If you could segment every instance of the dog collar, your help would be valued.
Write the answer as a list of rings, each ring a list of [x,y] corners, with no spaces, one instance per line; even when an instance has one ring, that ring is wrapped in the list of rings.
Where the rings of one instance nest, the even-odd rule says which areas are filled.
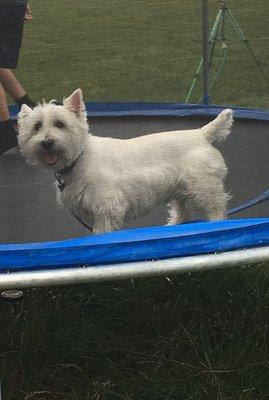
[[[63,176],[71,172],[77,163],[78,159],[80,158],[83,153],[83,152],[68,166],[59,171],[56,171],[55,175],[57,182],[59,190],[62,192],[66,186]]]

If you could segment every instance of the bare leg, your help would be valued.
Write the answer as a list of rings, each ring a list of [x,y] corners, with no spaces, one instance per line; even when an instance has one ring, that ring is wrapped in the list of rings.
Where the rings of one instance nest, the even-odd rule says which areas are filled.
[[[3,68],[0,68],[0,81],[2,85],[5,90],[15,101],[21,99],[26,94],[25,91],[11,70]]]
[[[5,91],[3,87],[0,82],[0,121],[6,121],[10,119],[10,118],[7,101],[6,95]]]

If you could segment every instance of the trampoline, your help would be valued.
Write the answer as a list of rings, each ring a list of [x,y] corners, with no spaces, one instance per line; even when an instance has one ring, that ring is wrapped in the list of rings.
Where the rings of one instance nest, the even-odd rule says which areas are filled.
[[[121,279],[133,277],[175,273],[241,265],[269,260],[269,230],[268,173],[269,168],[268,153],[269,112],[234,107],[235,122],[231,133],[226,141],[217,145],[227,163],[229,172],[226,181],[226,188],[232,195],[229,205],[230,213],[228,220],[210,222],[200,221],[174,226],[164,226],[166,215],[166,207],[159,207],[146,216],[135,221],[121,231],[93,236],[67,212],[56,205],[53,183],[55,179],[53,172],[42,167],[32,167],[22,159],[18,150],[13,149],[0,157],[0,289],[6,289],[67,284],[103,280]],[[180,129],[190,129],[201,126],[216,116],[224,108],[219,106],[193,105],[174,103],[87,103],[88,118],[91,132],[96,135],[129,138],[143,134]],[[17,109],[12,108],[13,117],[16,118]]]

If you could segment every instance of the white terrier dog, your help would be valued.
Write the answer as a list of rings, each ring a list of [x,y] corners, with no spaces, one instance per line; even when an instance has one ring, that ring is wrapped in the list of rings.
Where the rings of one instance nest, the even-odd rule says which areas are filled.
[[[57,198],[75,216],[95,233],[106,232],[121,228],[126,220],[147,212],[161,202],[168,204],[170,216],[168,224],[177,224],[191,219],[190,208],[196,208],[203,212],[208,220],[222,219],[226,217],[226,205],[228,197],[224,190],[223,183],[227,170],[220,152],[210,144],[215,141],[224,140],[230,131],[233,119],[231,110],[225,110],[213,121],[199,129],[157,133],[126,140],[95,136],[89,133],[86,113],[81,90],[77,89],[70,97],[65,99],[62,106],[51,103],[39,105],[33,110],[26,105],[22,106],[18,120],[19,130],[18,141],[23,156],[32,164],[45,164],[55,169],[57,181]]]

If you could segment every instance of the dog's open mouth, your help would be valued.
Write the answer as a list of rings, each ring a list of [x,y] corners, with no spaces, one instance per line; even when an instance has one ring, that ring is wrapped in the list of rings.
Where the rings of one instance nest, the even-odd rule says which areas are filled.
[[[57,163],[58,159],[58,154],[54,152],[46,151],[44,151],[43,154],[43,158],[45,163],[49,165],[55,165]]]

